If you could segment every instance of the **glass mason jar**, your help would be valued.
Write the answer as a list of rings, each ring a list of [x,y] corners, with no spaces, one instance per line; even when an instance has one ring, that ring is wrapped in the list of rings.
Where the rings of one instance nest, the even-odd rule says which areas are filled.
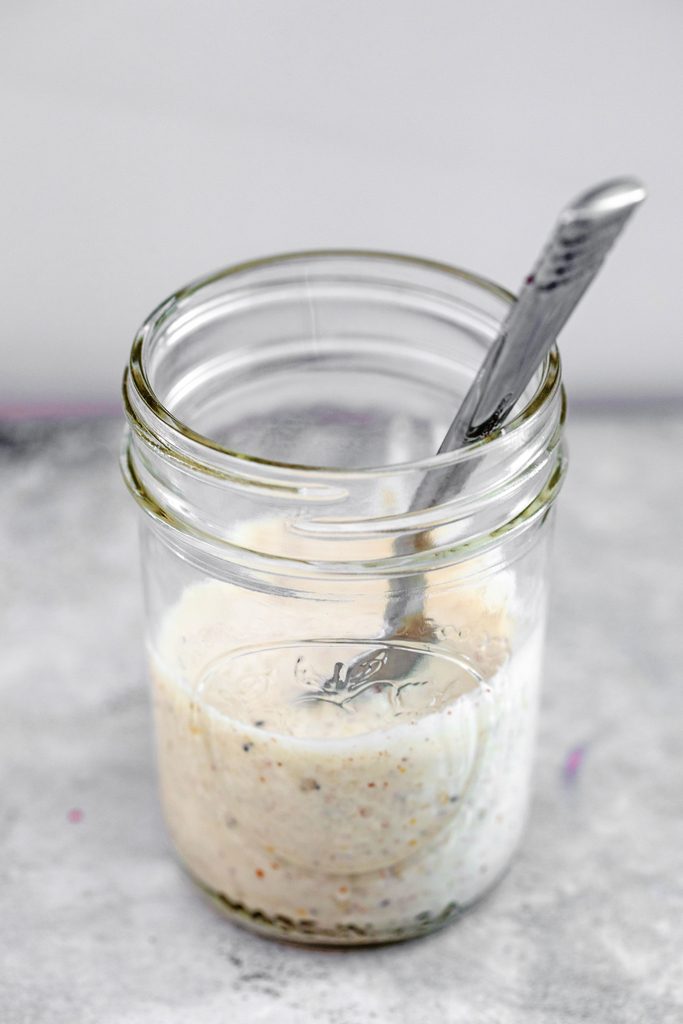
[[[128,419],[122,464],[128,487],[145,513],[141,530],[150,677],[153,688],[160,783],[168,826],[183,865],[230,916],[259,931],[308,943],[360,944],[407,938],[440,926],[476,902],[504,873],[521,836],[528,803],[541,667],[551,511],[566,469],[562,440],[564,401],[557,350],[541,366],[503,429],[457,452],[433,455],[512,301],[510,293],[459,269],[414,258],[374,252],[331,251],[289,254],[235,266],[192,284],[158,307],[135,338],[123,388]],[[436,482],[446,482],[436,506],[419,499]]]

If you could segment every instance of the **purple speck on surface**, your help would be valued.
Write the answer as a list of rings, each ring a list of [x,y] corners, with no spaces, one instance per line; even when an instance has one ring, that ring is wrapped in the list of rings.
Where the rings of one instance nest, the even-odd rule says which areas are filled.
[[[84,816],[83,811],[79,808],[71,808],[67,813],[67,820],[71,823],[78,823],[82,821]]]
[[[568,753],[564,761],[563,772],[564,781],[568,784],[573,783],[576,779],[585,756],[586,750],[586,746],[582,744],[571,749]]]

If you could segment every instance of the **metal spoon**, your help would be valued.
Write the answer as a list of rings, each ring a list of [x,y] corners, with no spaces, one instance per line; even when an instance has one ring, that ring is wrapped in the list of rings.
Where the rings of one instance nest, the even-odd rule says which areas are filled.
[[[451,451],[484,437],[502,424],[553,345],[558,334],[598,272],[608,252],[630,216],[647,195],[644,188],[636,179],[614,179],[582,194],[563,210],[555,227],[486,356],[439,449],[439,453]],[[392,647],[390,642],[359,657],[348,666],[343,677],[339,664],[320,688],[301,695],[305,699],[323,698],[343,705],[352,694],[367,689],[374,679],[402,679],[409,675],[422,654],[405,646]],[[387,639],[425,639],[422,611],[423,587],[397,589],[386,604],[385,629]],[[425,478],[412,499],[410,511],[428,508],[457,493],[470,473],[470,463],[463,463]],[[413,539],[406,550],[401,545],[401,553],[410,553]]]

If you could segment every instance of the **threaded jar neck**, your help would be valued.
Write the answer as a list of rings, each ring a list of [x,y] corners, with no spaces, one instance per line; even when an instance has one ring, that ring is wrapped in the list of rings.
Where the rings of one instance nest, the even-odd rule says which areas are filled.
[[[554,349],[534,377],[506,425],[487,438],[452,453],[433,454],[514,298],[510,293],[462,270],[410,257],[373,252],[331,251],[288,254],[233,267],[192,284],[167,300],[146,320],[134,342],[123,388],[128,427],[123,456],[124,475],[132,493],[169,541],[197,557],[296,575],[403,575],[470,557],[472,552],[494,547],[502,536],[524,532],[545,515],[561,485],[566,464],[562,444],[564,405],[559,354]],[[414,506],[421,485],[436,477],[462,481],[435,507]]]

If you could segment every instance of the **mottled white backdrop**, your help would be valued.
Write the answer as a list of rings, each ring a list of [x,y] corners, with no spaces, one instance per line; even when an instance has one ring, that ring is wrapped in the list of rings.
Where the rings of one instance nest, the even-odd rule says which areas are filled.
[[[2,349],[0,404],[116,402],[120,375],[135,327],[154,305],[186,280],[232,261],[292,248],[335,246],[390,248],[453,261],[516,288],[560,205],[589,183],[621,172],[640,175],[652,191],[595,289],[564,334],[566,377],[572,396],[588,400],[669,399],[683,393],[680,281],[683,269],[683,151],[681,125],[683,82],[683,4],[678,0],[498,0],[193,0],[4,0],[0,13],[0,53]]]

